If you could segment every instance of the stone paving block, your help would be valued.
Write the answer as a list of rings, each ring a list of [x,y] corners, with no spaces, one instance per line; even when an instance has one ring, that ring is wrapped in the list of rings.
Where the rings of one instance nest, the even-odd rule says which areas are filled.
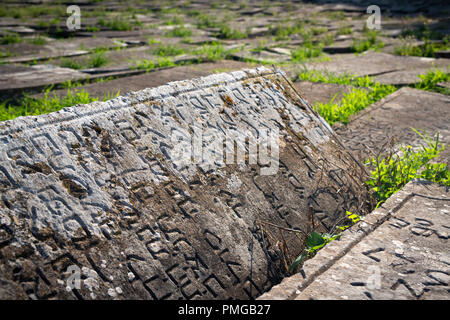
[[[375,76],[400,71],[408,71],[410,74],[416,72],[421,75],[424,69],[440,68],[445,69],[450,66],[450,59],[440,59],[405,56],[397,56],[385,53],[369,51],[360,55],[350,54],[337,54],[331,56],[331,61],[312,63],[305,64],[306,68],[340,74],[351,74],[359,76]],[[417,78],[413,76],[413,81]]]

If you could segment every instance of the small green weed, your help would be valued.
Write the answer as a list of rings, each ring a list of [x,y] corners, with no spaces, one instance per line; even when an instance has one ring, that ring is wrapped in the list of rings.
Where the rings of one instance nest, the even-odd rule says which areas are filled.
[[[247,33],[241,31],[237,29],[234,29],[229,26],[225,24],[221,24],[219,32],[218,32],[214,35],[218,38],[223,39],[242,39],[247,38]]]
[[[323,45],[322,44],[314,45],[311,43],[306,43],[302,45],[302,46],[295,50],[291,51],[291,60],[294,62],[304,62],[310,59],[321,56],[323,53],[322,49]]]
[[[162,57],[161,57],[157,59],[159,60],[150,60],[144,59],[137,62],[135,68],[138,69],[149,71],[157,68],[170,67],[175,66],[175,64],[170,58]]]
[[[425,75],[418,75],[421,81],[415,85],[415,88],[423,90],[440,92],[440,93],[448,95],[450,94],[450,90],[447,88],[441,88],[436,85],[441,82],[446,82],[450,81],[450,73],[437,69],[428,71]]]
[[[306,247],[300,255],[293,262],[288,269],[289,272],[294,272],[303,261],[312,257],[322,248],[334,240],[339,239],[343,231],[347,229],[352,225],[356,224],[361,218],[359,215],[346,211],[347,219],[352,223],[349,225],[341,226],[337,226],[332,234],[326,233],[320,233],[313,231],[307,236],[306,241]]]
[[[377,38],[377,34],[376,30],[369,30],[364,32],[364,37],[360,39],[357,39],[353,41],[351,46],[351,50],[356,53],[361,53],[370,49],[378,50],[384,47],[384,43],[378,39]]]
[[[340,26],[336,33],[338,35],[349,35],[353,33],[353,31],[351,27],[342,26],[341,28]]]
[[[22,42],[22,38],[16,33],[8,33],[10,34],[5,34],[0,37],[0,45],[2,45],[18,43]]]
[[[127,19],[119,17],[116,17],[111,20],[106,20],[102,18],[101,18],[96,22],[99,26],[108,28],[115,31],[130,31],[134,29],[134,27],[129,21],[129,19]]]
[[[190,29],[183,26],[179,26],[171,30],[168,30],[164,35],[168,37],[189,37],[193,35],[193,31]]]
[[[64,68],[68,68],[72,69],[79,70],[84,68],[84,66],[81,62],[71,59],[66,58],[62,58],[60,63],[59,65]]]
[[[298,75],[298,79],[316,82],[334,83],[344,85],[352,85],[358,87],[353,89],[348,93],[344,93],[341,101],[337,103],[334,102],[334,97],[329,103],[318,103],[314,105],[314,108],[331,126],[336,122],[348,123],[350,116],[360,111],[370,105],[380,100],[386,96],[396,91],[395,87],[374,82],[370,77],[357,77],[349,75],[338,76],[331,74],[325,74],[318,71],[306,71]]]
[[[448,50],[450,47],[448,38],[445,38],[443,43],[439,43],[431,42],[426,38],[424,45],[415,46],[409,43],[405,43],[399,46],[394,49],[394,54],[404,56],[410,56],[431,57],[435,57],[435,52],[443,50]]]
[[[109,60],[106,55],[106,51],[99,50],[101,51],[94,52],[87,60],[87,67],[90,68],[97,68],[101,67],[105,65],[109,62]]]
[[[434,139],[423,135],[415,129],[412,129],[421,136],[425,143],[418,150],[414,150],[411,146],[401,146],[399,152],[393,155],[391,154],[385,157],[373,157],[367,160],[366,165],[372,168],[370,179],[366,183],[373,190],[374,194],[378,201],[383,202],[414,178],[423,178],[438,183],[450,186],[450,172],[446,164],[428,164],[430,160],[437,157],[445,148],[443,144],[439,141],[439,133]],[[424,171],[418,171],[425,166]]]

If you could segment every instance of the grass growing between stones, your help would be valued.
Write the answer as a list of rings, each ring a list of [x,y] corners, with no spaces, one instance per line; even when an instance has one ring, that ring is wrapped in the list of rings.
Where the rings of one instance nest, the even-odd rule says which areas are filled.
[[[180,26],[168,31],[164,34],[167,37],[179,37],[184,38],[189,37],[193,35],[193,31],[190,29],[183,26]]]
[[[322,44],[314,45],[311,43],[305,43],[305,44],[298,48],[298,49],[291,51],[291,60],[294,62],[298,62],[302,63],[314,58],[319,57],[323,55],[323,46]]]
[[[378,50],[384,47],[386,45],[381,40],[377,39],[377,32],[374,30],[366,30],[364,33],[364,37],[360,38],[361,39],[356,39],[353,41],[351,46],[351,50],[356,53],[361,53],[368,50],[372,49],[374,50]]]
[[[418,134],[423,138],[425,144],[419,148],[415,149],[410,146],[401,146],[399,152],[383,157],[373,157],[367,160],[366,165],[374,168],[371,172],[371,176],[366,183],[372,190],[376,199],[381,203],[386,201],[392,195],[398,191],[411,180],[415,178],[423,178],[450,187],[450,172],[447,164],[439,163],[429,163],[429,161],[437,157],[445,148],[443,144],[439,141],[439,134],[433,139],[420,133],[413,129]]]
[[[0,45],[2,45],[18,43],[22,42],[22,39],[18,34],[14,33],[8,33],[10,34],[5,34],[0,37]]]
[[[443,144],[439,141],[439,134],[433,139],[413,129],[424,140],[425,144],[420,147],[415,149],[410,146],[401,146],[399,152],[383,157],[372,157],[366,161],[366,165],[373,168],[366,183],[371,188],[378,203],[377,207],[414,178],[421,178],[450,187],[450,171],[447,164],[439,163],[428,163],[433,159],[437,157],[445,148]],[[308,234],[305,244],[305,248],[302,252],[291,264],[288,269],[289,272],[294,272],[298,269],[299,265],[307,259],[311,258],[321,249],[331,242],[341,237],[343,231],[360,221],[361,216],[347,211],[346,216],[347,223],[343,225],[338,225],[329,233],[320,233],[313,231]]]
[[[0,121],[10,120],[22,116],[27,116],[44,114],[60,110],[66,107],[71,107],[78,104],[85,104],[100,100],[99,98],[90,96],[89,93],[83,90],[79,91],[72,90],[74,88],[68,88],[66,97],[51,96],[52,86],[46,90],[43,98],[31,98],[26,96],[19,102],[21,103],[12,104],[8,102],[2,102],[0,105]],[[101,100],[105,101],[110,99],[119,95],[118,91],[114,96],[107,95]]]
[[[406,43],[402,45],[398,46],[394,49],[394,55],[408,56],[431,57],[435,57],[435,52],[442,51],[450,49],[450,45],[447,38],[444,43],[435,43],[427,41],[422,45],[416,46]]]
[[[247,33],[237,29],[232,28],[226,24],[222,24],[219,28],[220,28],[218,32],[214,34],[216,37],[220,39],[243,39],[247,38],[248,34]]]
[[[349,93],[343,93],[343,96],[340,102],[336,103],[335,104],[334,99],[328,103],[323,104],[321,103],[314,104],[314,109],[331,125],[337,122],[347,124],[350,116],[362,110],[372,104],[380,100],[386,96],[396,91],[395,87],[386,85],[382,85],[378,83],[372,83],[368,90],[361,88],[353,88]]]
[[[442,88],[438,86],[438,83],[441,83],[450,81],[450,74],[439,69],[434,69],[436,70],[431,70],[427,72],[427,73],[423,75],[418,75],[421,81],[415,85],[415,88],[418,89],[437,92],[448,95],[450,95],[450,88]]]
[[[390,94],[396,91],[395,87],[388,85],[383,85],[374,81],[369,77],[358,77],[347,74],[339,76],[329,73],[322,73],[319,71],[312,70],[300,73],[296,79],[314,82],[320,82],[356,86],[349,93],[343,93],[343,97],[340,102],[334,102],[334,97],[329,103],[317,103],[312,107],[331,125],[337,122],[348,123],[350,116],[360,111]]]
[[[185,53],[185,51],[183,48],[179,47],[176,45],[170,45],[172,44],[165,45],[161,44],[153,50],[152,49],[152,53],[158,56],[164,57],[167,56],[175,56],[180,55]]]

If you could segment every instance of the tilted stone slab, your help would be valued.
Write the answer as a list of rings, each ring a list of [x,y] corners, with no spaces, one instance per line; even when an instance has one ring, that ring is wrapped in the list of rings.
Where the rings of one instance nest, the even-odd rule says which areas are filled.
[[[327,124],[312,110],[280,71],[263,68],[209,76],[195,80],[175,82],[156,88],[142,90],[105,102],[95,102],[36,117],[24,117],[0,123],[0,298],[65,299],[122,298],[159,299],[255,298],[280,280],[285,270],[285,261],[298,254],[313,218],[321,231],[329,230],[347,211],[365,211],[367,195],[357,178],[361,169],[336,138]],[[298,230],[286,233],[280,240],[280,230],[273,225]]]
[[[335,131],[340,137],[346,147],[353,152],[356,157],[362,157],[363,162],[370,157],[390,151],[389,141],[394,138],[397,143],[415,146],[424,144],[423,139],[410,128],[412,128],[432,136],[439,134],[440,141],[445,145],[450,145],[450,109],[450,96],[442,94],[404,87],[351,117],[347,126],[334,126]],[[450,152],[448,147],[440,154],[445,163],[449,158]]]
[[[305,262],[301,270],[298,274],[284,279],[282,283],[263,295],[258,299],[337,299],[341,300],[352,299],[412,300],[417,299],[450,299],[449,285],[450,277],[450,258],[448,250],[450,214],[450,188],[423,180],[416,179],[410,182],[379,208],[365,217],[356,225],[345,231],[340,240],[331,243],[317,253],[315,257]]]

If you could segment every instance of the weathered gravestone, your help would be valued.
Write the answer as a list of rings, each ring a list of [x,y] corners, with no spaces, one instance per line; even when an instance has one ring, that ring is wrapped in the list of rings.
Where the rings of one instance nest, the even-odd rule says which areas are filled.
[[[367,193],[357,178],[362,169],[343,148],[326,123],[314,113],[281,71],[260,68],[210,76],[195,80],[175,82],[156,88],[142,90],[109,101],[77,106],[46,115],[22,118],[0,123],[0,298],[65,299],[118,298],[169,299],[254,298],[282,279],[287,263],[301,251],[305,233],[312,229],[311,221],[322,231],[329,229],[344,216],[346,210],[360,212],[367,209]],[[282,232],[278,226],[298,232]]]

